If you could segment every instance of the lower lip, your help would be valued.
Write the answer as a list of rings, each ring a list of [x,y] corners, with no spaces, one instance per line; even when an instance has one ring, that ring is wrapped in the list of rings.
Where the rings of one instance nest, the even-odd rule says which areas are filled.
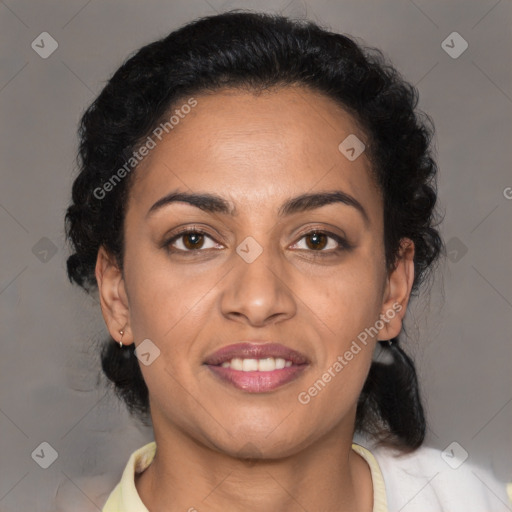
[[[250,371],[246,372],[220,366],[206,365],[210,370],[221,379],[244,391],[252,393],[260,393],[272,391],[297,378],[305,369],[308,365],[305,364],[301,365],[293,365],[282,369],[264,372],[256,371]]]

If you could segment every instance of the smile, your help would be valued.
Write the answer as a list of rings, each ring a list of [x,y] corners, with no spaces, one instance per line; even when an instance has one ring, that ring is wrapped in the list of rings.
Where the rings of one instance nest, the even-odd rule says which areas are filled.
[[[265,372],[283,369],[283,368],[292,366],[292,361],[281,358],[268,357],[263,359],[248,359],[234,358],[229,361],[225,361],[220,365],[224,368],[230,368],[234,370],[247,372],[250,371],[254,371]]]
[[[218,366],[208,366],[209,370],[217,377],[241,390],[251,393],[260,393],[272,391],[296,379],[305,369],[309,365],[294,365],[292,364],[281,369],[267,370],[262,371],[258,370],[254,371],[250,370],[237,370],[230,367]]]
[[[272,391],[296,379],[309,365],[309,360],[302,354],[280,344],[270,343],[262,344],[246,343],[246,342],[224,347],[208,357],[204,363],[217,379],[249,393],[262,393]]]

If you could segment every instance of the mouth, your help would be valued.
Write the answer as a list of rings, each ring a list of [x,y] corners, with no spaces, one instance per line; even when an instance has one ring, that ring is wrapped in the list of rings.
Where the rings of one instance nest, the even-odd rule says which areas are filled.
[[[204,363],[213,374],[222,381],[246,392],[253,393],[262,393],[272,391],[299,377],[310,364],[308,358],[303,354],[277,343],[270,343],[258,344],[250,342],[243,342],[224,347],[207,357]]]

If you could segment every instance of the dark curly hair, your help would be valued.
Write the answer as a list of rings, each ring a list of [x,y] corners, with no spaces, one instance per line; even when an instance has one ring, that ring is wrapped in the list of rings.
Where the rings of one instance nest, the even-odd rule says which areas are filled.
[[[68,277],[89,292],[96,286],[95,265],[99,247],[104,246],[123,269],[123,222],[126,202],[135,171],[113,186],[107,196],[100,199],[97,193],[128,160],[141,143],[183,98],[231,87],[257,92],[270,87],[301,86],[326,95],[350,113],[366,135],[367,154],[384,202],[384,239],[387,268],[392,271],[396,262],[401,239],[409,237],[415,244],[413,294],[431,270],[444,247],[437,227],[436,196],[436,164],[431,155],[431,142],[434,130],[430,117],[417,109],[418,91],[405,81],[380,50],[363,46],[350,37],[329,31],[310,21],[291,19],[276,15],[234,10],[222,14],[197,19],[161,39],[141,48],[116,71],[97,98],[84,113],[79,130],[80,143],[78,156],[80,171],[72,186],[72,203],[66,212],[66,234],[74,250],[67,260]],[[426,425],[414,364],[394,338],[382,348],[391,356],[391,362],[373,362],[358,402],[356,421],[357,431],[372,435],[377,441],[397,446],[406,451],[419,447],[424,440]],[[110,336],[101,353],[102,369],[132,414],[144,421],[149,417],[148,391],[134,353],[135,344],[119,349]]]

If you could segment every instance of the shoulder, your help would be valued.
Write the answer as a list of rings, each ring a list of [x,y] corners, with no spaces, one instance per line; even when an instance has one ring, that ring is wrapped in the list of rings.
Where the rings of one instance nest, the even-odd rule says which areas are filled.
[[[116,473],[102,474],[104,475],[78,477],[71,480],[67,478],[60,482],[56,491],[55,502],[55,512],[97,512],[102,509],[112,491],[116,486],[120,479],[120,475]]]
[[[402,454],[396,450],[380,447],[368,447],[380,466],[385,484],[388,502],[389,512],[399,511],[406,512],[502,512],[510,511],[510,502],[507,495],[505,482],[499,482],[490,471],[471,462],[467,453],[458,445],[454,445],[452,448],[443,452],[435,448],[424,446],[408,454]]]
[[[152,461],[156,452],[156,444],[153,440],[132,452],[121,474],[117,473],[110,473],[94,476],[87,476],[70,479],[66,478],[60,483],[56,492],[55,503],[55,512],[96,512],[103,510],[108,501],[109,509],[114,502],[117,511],[119,501],[127,498],[133,501],[136,495],[134,480],[134,474],[143,471]]]

